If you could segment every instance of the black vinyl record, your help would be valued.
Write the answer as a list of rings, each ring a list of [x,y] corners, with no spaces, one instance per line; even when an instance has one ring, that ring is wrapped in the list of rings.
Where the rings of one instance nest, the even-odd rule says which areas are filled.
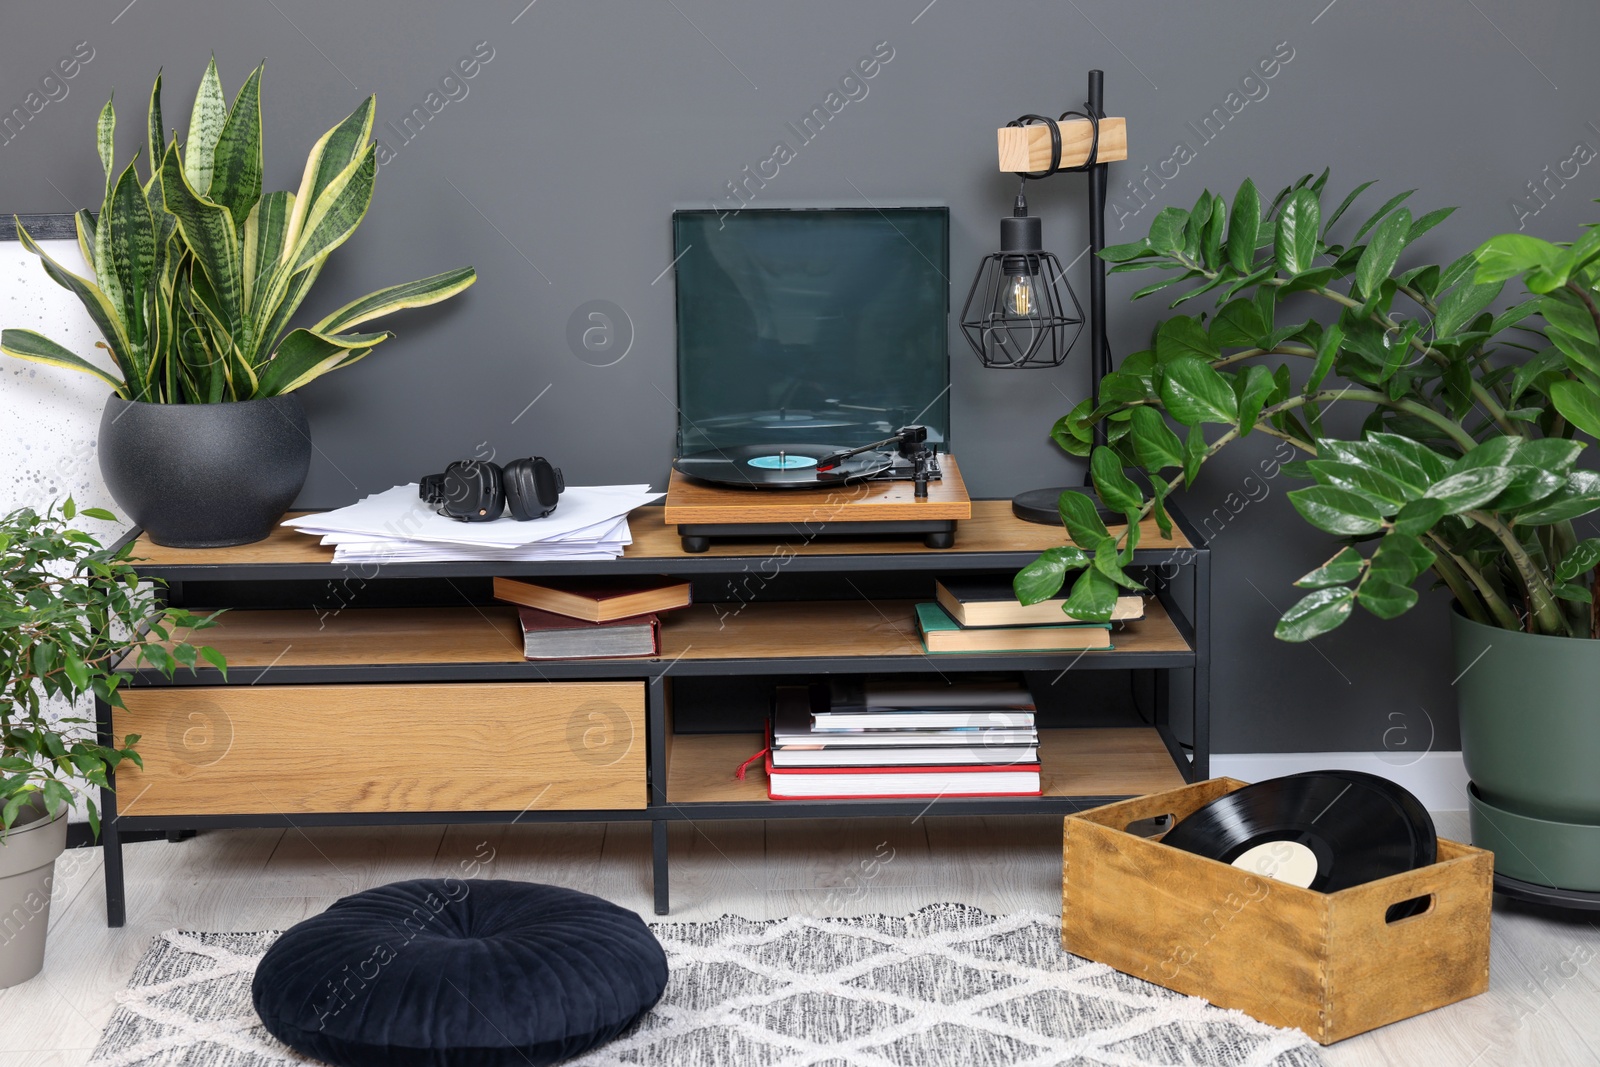
[[[817,471],[818,461],[841,450],[845,446],[786,443],[747,445],[695,453],[677,458],[672,466],[687,477],[724,486],[746,488],[815,488],[850,483],[882,473],[894,461],[891,454],[873,451],[848,457],[826,472]]]
[[[1196,810],[1161,838],[1163,843],[1228,864],[1239,862],[1248,869],[1323,892],[1333,892],[1433,863],[1437,846],[1431,819],[1410,794],[1383,779],[1360,772],[1312,772],[1267,780],[1243,787]]]

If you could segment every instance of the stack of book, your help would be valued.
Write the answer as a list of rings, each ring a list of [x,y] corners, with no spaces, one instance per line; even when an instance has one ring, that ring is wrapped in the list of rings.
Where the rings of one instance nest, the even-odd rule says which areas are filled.
[[[1063,652],[1113,649],[1110,623],[1084,623],[1064,614],[1065,596],[1025,606],[1017,601],[1009,575],[945,577],[936,582],[936,602],[916,605],[917,625],[928,653]],[[1121,596],[1112,613],[1113,622],[1142,619],[1145,606],[1140,596]]]
[[[690,583],[664,579],[641,579],[628,577],[530,581],[495,578],[494,596],[517,605],[524,638],[524,652],[527,659],[603,658],[659,655],[659,614],[691,603]]]
[[[1041,790],[1035,710],[1029,693],[1019,686],[982,689],[962,687],[868,689],[860,702],[841,705],[802,687],[781,687],[777,690],[766,765],[771,799],[834,799],[1038,795]]]

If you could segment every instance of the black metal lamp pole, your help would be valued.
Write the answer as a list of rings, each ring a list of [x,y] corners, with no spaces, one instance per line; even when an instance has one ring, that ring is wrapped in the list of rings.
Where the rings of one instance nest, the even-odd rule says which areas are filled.
[[[1111,370],[1109,344],[1106,334],[1106,262],[1098,255],[1105,247],[1105,213],[1109,164],[1097,158],[1086,167],[1090,244],[1089,324],[1091,345],[1090,364],[1090,386],[1091,408],[1098,407],[1100,381]],[[1019,518],[1044,525],[1060,525],[1058,498],[1071,487],[1053,487],[1026,491],[1013,497],[1013,512]],[[1103,71],[1095,69],[1088,72],[1087,114],[1096,122],[1105,118]],[[1103,421],[1093,427],[1093,440],[1096,447],[1107,443],[1107,429]],[[1118,517],[1100,508],[1104,517],[1113,519]],[[1092,481],[1086,471],[1084,485]]]

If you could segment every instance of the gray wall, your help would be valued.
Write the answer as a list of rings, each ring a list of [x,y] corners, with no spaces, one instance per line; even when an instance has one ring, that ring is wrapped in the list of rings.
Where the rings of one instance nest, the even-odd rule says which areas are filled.
[[[760,194],[757,204],[944,202],[952,206],[952,303],[958,307],[975,260],[989,248],[1015,186],[993,168],[993,129],[1018,113],[1080,107],[1086,69],[1105,68],[1110,113],[1129,117],[1133,159],[1115,168],[1113,186],[1188,141],[1195,156],[1112,240],[1137,237],[1162,203],[1188,205],[1205,186],[1230,192],[1247,173],[1268,189],[1333,163],[1335,190],[1378,176],[1381,192],[1419,186],[1418,204],[1462,206],[1417,252],[1442,261],[1517,223],[1509,202],[1582,141],[1600,146],[1594,41],[1600,38],[1600,9],[1578,0],[1528,5],[1499,0],[1106,3],[843,2],[772,4],[701,0],[641,3],[499,0],[489,3],[142,0],[8,4],[0,12],[0,111],[21,106],[58,59],[86,40],[95,55],[0,151],[0,210],[50,212],[96,203],[100,182],[92,135],[95,112],[114,88],[123,111],[122,158],[131,153],[154,71],[166,68],[168,125],[182,125],[207,54],[215,50],[229,94],[264,56],[268,188],[293,187],[309,144],[367,93],[377,92],[379,126],[422,104],[479,41],[494,55],[408,144],[380,130],[390,149],[369,220],[329,268],[307,312],[318,314],[369,288],[471,262],[482,278],[465,299],[394,322],[401,336],[365,363],[306,389],[319,450],[302,505],[334,506],[480,448],[557,456],[573,483],[664,479],[674,434],[671,282],[668,217],[672,207],[724,202],[724,184],[755,164],[879,42],[889,41],[894,58]],[[1362,618],[1312,646],[1284,647],[1269,636],[1275,613],[1296,595],[1288,584],[1332,550],[1285,505],[1286,479],[1246,482],[1271,442],[1248,441],[1222,457],[1182,505],[1197,516],[1217,511],[1215,746],[1222,751],[1455,747],[1443,602],[1436,597],[1397,624]],[[1033,374],[984,373],[964,347],[952,347],[953,440],[974,493],[990,497],[1078,476],[1044,438],[1050,423],[1088,389],[1084,362]],[[569,316],[593,299],[617,303],[633,323],[632,349],[619,364],[598,368],[576,358],[566,339]],[[1051,246],[1070,260],[1085,244],[1081,177],[1063,177],[1031,188]],[[1591,164],[1526,223],[1529,232],[1561,239],[1592,215],[1600,164]],[[1189,130],[1281,43],[1294,54],[1209,144]],[[1113,278],[1111,336],[1119,355],[1140,346],[1160,305],[1126,303],[1132,285]]]

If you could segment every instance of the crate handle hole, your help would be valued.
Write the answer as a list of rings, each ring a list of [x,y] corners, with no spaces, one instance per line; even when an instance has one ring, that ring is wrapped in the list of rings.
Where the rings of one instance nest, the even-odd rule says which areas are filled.
[[[1434,906],[1434,894],[1426,894],[1395,903],[1386,910],[1385,917],[1386,924],[1393,924],[1408,919],[1418,917],[1432,910]]]
[[[1126,825],[1125,831],[1132,835],[1149,838],[1159,837],[1171,829],[1175,821],[1175,815],[1169,813],[1135,820]]]

